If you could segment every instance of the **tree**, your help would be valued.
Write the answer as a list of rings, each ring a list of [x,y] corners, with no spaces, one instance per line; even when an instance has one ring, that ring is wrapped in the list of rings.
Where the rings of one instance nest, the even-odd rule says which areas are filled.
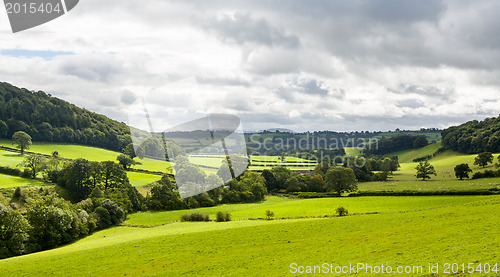
[[[351,168],[337,167],[331,167],[326,174],[325,181],[328,191],[335,191],[341,196],[345,192],[351,192],[357,190],[357,181],[354,172]]]
[[[421,148],[426,146],[430,143],[428,143],[428,139],[423,135],[420,135],[416,137],[413,143],[413,148]]]
[[[46,198],[30,201],[26,213],[26,219],[33,228],[30,233],[30,239],[35,245],[35,250],[42,250],[52,248],[59,245],[73,241],[82,236],[88,235],[90,222],[87,212],[78,208],[74,205],[67,201],[53,195]]]
[[[37,173],[43,171],[46,166],[46,160],[43,156],[37,155],[28,155],[20,165],[21,166],[29,168],[31,172],[33,180],[35,178],[36,178]]]
[[[88,160],[82,159],[76,159],[62,170],[61,176],[58,181],[58,182],[68,190],[72,197],[76,200],[83,200],[91,193],[94,186],[91,180],[92,169],[91,164]]]
[[[133,145],[133,143],[128,144],[125,148],[124,147],[123,153],[128,156],[132,159],[136,157],[135,151]]]
[[[100,166],[100,171],[98,172],[102,175],[99,178],[104,186],[104,189],[122,187],[126,183],[128,183],[128,178],[126,173],[119,165],[114,162],[110,161],[99,162]]]
[[[380,166],[382,171],[387,174],[388,174],[390,171],[392,175],[392,160],[390,158],[386,157],[387,158],[384,158]]]
[[[8,133],[8,127],[6,123],[4,121],[0,120],[0,137],[4,138],[7,137]]]
[[[119,164],[124,168],[122,169],[127,169],[131,167],[135,162],[132,158],[124,154],[120,154],[117,158],[117,159],[119,162]]]
[[[427,161],[423,162],[420,162],[418,166],[416,168],[417,171],[416,178],[422,178],[423,182],[424,181],[431,178],[430,175],[437,175],[436,172],[436,171],[432,165]]]
[[[22,131],[17,131],[19,132],[14,133],[12,137],[12,143],[18,148],[21,150],[21,155],[25,154],[24,153],[24,150],[29,148],[32,143],[32,138],[26,133]]]
[[[19,212],[11,210],[10,208],[4,206],[0,202],[0,259],[22,254],[24,253],[25,249],[28,239],[28,235],[30,227],[26,220]]]
[[[481,153],[475,158],[474,165],[482,166],[483,168],[487,166],[488,164],[493,162],[493,157],[492,153],[488,152],[485,152]]]
[[[455,174],[457,178],[460,178],[460,180],[463,180],[463,178],[469,178],[469,173],[472,173],[472,171],[469,166],[469,165],[464,163],[458,165],[454,167]]]

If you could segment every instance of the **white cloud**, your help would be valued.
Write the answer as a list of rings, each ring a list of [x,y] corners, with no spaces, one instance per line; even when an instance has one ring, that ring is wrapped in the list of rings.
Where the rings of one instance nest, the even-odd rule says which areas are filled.
[[[244,129],[283,127],[299,130],[382,130],[397,128],[443,127],[465,120],[498,115],[500,58],[500,41],[496,35],[500,22],[496,14],[498,3],[494,1],[430,1],[426,3],[391,1],[288,1],[284,2],[264,1],[106,1],[89,0],[81,2],[69,13],[49,23],[24,32],[11,34],[5,13],[0,12],[0,49],[22,49],[73,53],[48,59],[40,57],[15,57],[0,53],[0,80],[31,89],[42,90],[86,108],[125,122],[127,106],[133,101],[133,94],[144,95],[153,91],[158,117],[165,116],[162,128],[210,112],[224,112],[240,115]],[[196,77],[196,87],[172,90],[170,83]]]

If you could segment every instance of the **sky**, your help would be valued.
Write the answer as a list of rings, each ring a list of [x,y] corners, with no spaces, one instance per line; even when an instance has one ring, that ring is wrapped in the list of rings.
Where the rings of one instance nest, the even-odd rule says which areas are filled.
[[[0,81],[37,91],[42,90],[79,106],[124,122],[139,122],[130,111],[145,102],[155,129],[164,129],[213,113],[238,115],[244,130],[284,128],[296,131],[330,130],[337,131],[365,131],[430,128],[444,128],[471,120],[498,116],[500,104],[500,16],[500,1],[445,1],[433,0],[403,1],[397,0],[331,1],[242,1],[82,0],[72,11],[48,23],[13,35],[4,8],[0,9]]]

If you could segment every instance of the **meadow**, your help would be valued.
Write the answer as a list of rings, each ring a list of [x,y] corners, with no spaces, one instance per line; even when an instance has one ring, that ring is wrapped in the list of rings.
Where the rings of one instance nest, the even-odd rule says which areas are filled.
[[[117,156],[121,153],[101,148],[87,146],[58,143],[44,143],[34,142],[27,151],[51,156],[54,151],[58,151],[61,158],[74,159],[82,158],[93,161],[116,161]],[[151,171],[164,172],[171,172],[171,166],[169,162],[147,158],[140,160],[138,157],[133,159],[141,164],[134,165],[134,168]],[[11,140],[4,140],[0,140],[0,146],[3,146],[13,148]],[[6,162],[5,155],[0,158],[3,165],[5,160]],[[3,150],[0,154],[5,154]]]
[[[422,266],[422,273],[402,276],[431,276],[427,271],[428,264],[440,263],[440,273],[432,276],[443,276],[443,263],[472,263],[475,267],[483,263],[498,264],[498,245],[500,241],[500,230],[497,225],[500,214],[500,198],[496,196],[480,197],[468,196],[469,200],[461,200],[445,205],[438,205],[425,209],[414,210],[416,206],[404,208],[398,207],[399,212],[356,215],[343,217],[275,220],[239,220],[221,223],[210,222],[194,223],[179,222],[151,228],[142,228],[122,226],[100,231],[75,243],[55,249],[0,261],[3,276],[181,276],[289,276],[294,264],[305,266],[313,266],[327,263],[336,266],[347,266],[351,263],[364,263],[375,266]],[[478,273],[473,276],[499,276],[495,274]],[[365,271],[355,274],[346,274],[365,276]],[[291,201],[282,201],[283,205]],[[386,274],[394,277],[398,274]]]

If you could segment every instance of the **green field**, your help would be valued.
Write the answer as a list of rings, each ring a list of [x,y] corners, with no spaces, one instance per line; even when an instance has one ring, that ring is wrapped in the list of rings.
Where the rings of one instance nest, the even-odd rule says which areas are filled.
[[[457,201],[444,200],[442,205],[422,204],[426,209],[412,210],[421,206],[409,206],[405,208],[398,208],[401,212],[328,218],[277,220],[241,220],[223,223],[208,222],[204,223],[175,223],[152,228],[116,227],[98,232],[75,243],[56,249],[8,259],[0,261],[3,276],[181,276],[281,276],[290,275],[291,263],[306,266],[321,265],[325,263],[343,266],[352,263],[366,263],[370,265],[409,266],[424,266],[421,274],[408,274],[403,276],[432,276],[426,271],[429,263],[469,263],[498,263],[498,246],[500,242],[500,230],[497,225],[500,214],[500,200],[499,196],[479,197],[469,196]],[[385,201],[381,199],[372,199],[382,207]],[[497,275],[474,274],[474,276],[493,276]],[[420,196],[424,203],[429,200]],[[366,276],[363,272],[354,275]],[[282,201],[283,205],[291,201]]]
[[[136,187],[143,186],[150,184],[161,179],[161,176],[157,175],[143,173],[139,172],[127,171],[127,175],[131,184]]]
[[[492,196],[479,196],[475,197],[461,196],[420,196],[418,197],[368,197],[305,199],[292,199],[284,197],[268,197],[266,201],[259,203],[232,205],[225,205],[207,208],[202,208],[189,210],[188,212],[199,212],[207,214],[215,218],[215,214],[219,211],[230,212],[235,220],[265,217],[266,210],[272,210],[276,217],[298,217],[331,215],[335,213],[335,208],[342,206],[348,209],[350,213],[389,213],[447,206],[461,204],[479,200],[492,199]],[[157,225],[166,223],[172,221],[179,220],[180,216],[188,211],[182,211],[154,212],[140,212],[129,216],[129,218],[125,223],[129,224],[146,225]]]
[[[93,161],[116,161],[117,156],[121,153],[100,148],[87,146],[67,144],[43,143],[34,142],[27,151],[48,155],[51,155],[54,151],[58,151],[59,155],[64,158],[73,159],[82,158]],[[135,158],[134,160],[142,164],[139,165],[135,165],[134,168],[154,171],[165,172],[170,171],[166,169],[171,167],[169,162],[146,158],[142,160]],[[11,141],[3,139],[5,140],[0,140],[0,146],[10,147],[13,148]],[[8,161],[6,156],[0,156],[0,164]],[[0,154],[11,153],[3,150]]]
[[[440,143],[431,144],[425,147],[415,150],[412,149],[410,150],[399,151],[389,155],[390,156],[398,156],[399,162],[402,163],[406,163],[413,162],[414,159],[423,157],[428,155],[432,155],[441,147],[441,143],[439,142]]]
[[[24,178],[2,174],[0,174],[0,188],[24,187],[27,186],[45,186],[45,185],[49,186],[50,184],[45,183],[41,181],[32,179]]]

